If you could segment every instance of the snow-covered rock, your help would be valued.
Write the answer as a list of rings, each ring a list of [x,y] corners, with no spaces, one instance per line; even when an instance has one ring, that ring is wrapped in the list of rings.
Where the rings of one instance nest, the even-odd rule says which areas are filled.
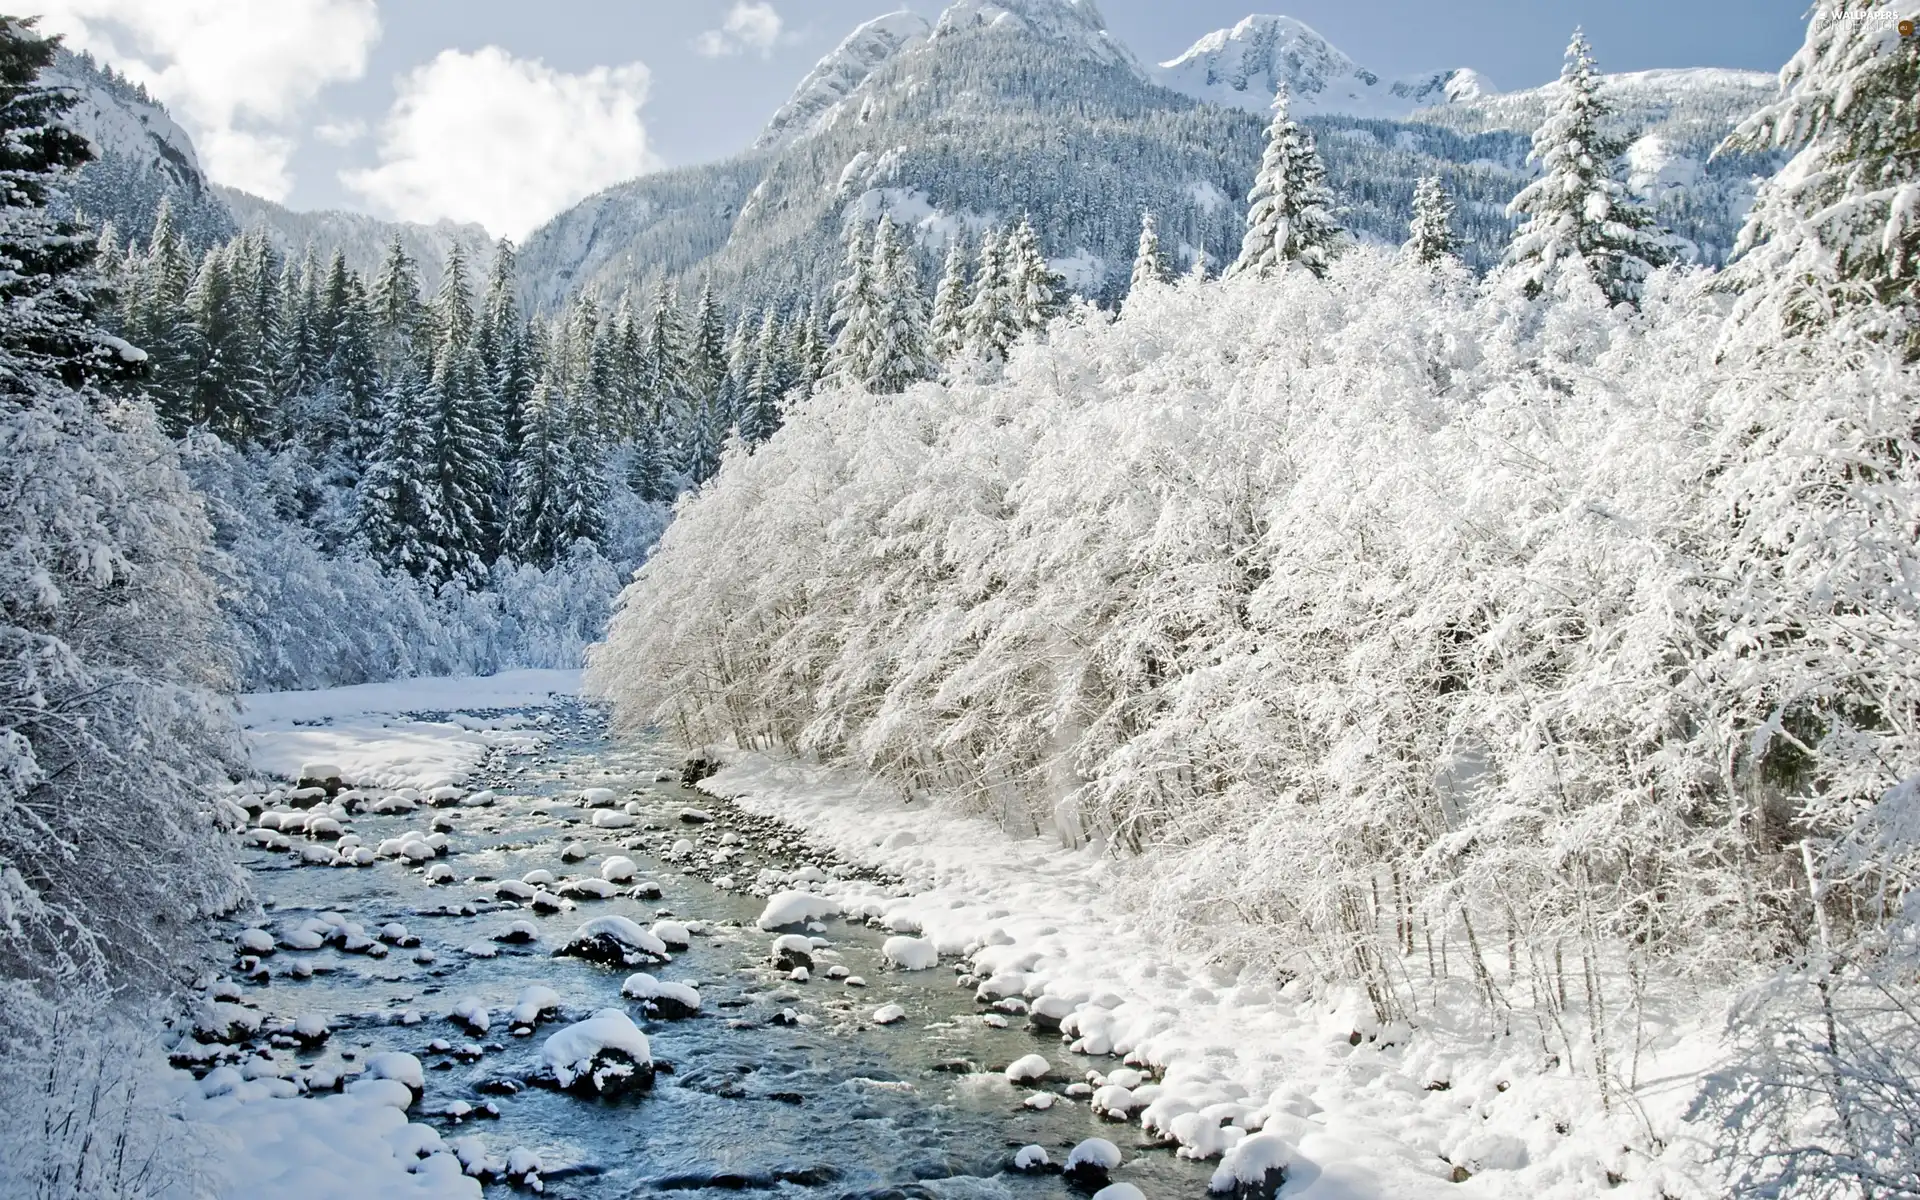
[[[1292,1147],[1276,1133],[1258,1133],[1247,1137],[1225,1153],[1209,1184],[1210,1193],[1230,1196],[1234,1200],[1271,1200],[1284,1181],[1294,1158]]]
[[[541,1047],[541,1062],[560,1088],[609,1098],[650,1086],[654,1070],[649,1041],[623,1010],[610,1008],[597,1011],[590,1019],[567,1026],[548,1037]]]
[[[1112,1141],[1102,1138],[1088,1138],[1073,1146],[1064,1167],[1065,1173],[1085,1185],[1104,1181],[1109,1173],[1123,1163],[1121,1153]]]
[[[524,988],[510,1014],[510,1020],[513,1025],[528,1026],[536,1024],[544,1016],[559,1009],[563,1000],[552,988],[534,983]]]
[[[668,948],[662,941],[630,919],[610,914],[587,922],[576,930],[556,955],[581,958],[606,965],[634,966],[649,961],[666,961],[669,956]]]
[[[897,1023],[905,1019],[906,1011],[904,1007],[896,1003],[890,1003],[875,1010],[871,1018],[876,1025],[889,1025]]]
[[[634,973],[623,982],[621,990],[623,996],[640,1001],[650,1014],[665,1019],[680,1019],[697,1015],[701,1006],[701,998],[697,989],[688,984],[660,980],[646,973]]]
[[[1045,1057],[1037,1053],[1027,1055],[1017,1059],[1005,1069],[1005,1076],[1011,1081],[1017,1083],[1027,1083],[1045,1078],[1051,1071],[1051,1065]]]
[[[626,883],[634,880],[638,869],[633,859],[625,856],[610,856],[602,862],[598,872],[601,879],[614,883]]]

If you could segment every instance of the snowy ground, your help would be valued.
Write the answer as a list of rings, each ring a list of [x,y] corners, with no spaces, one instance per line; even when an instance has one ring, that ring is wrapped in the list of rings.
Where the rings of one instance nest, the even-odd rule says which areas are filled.
[[[268,778],[293,780],[306,764],[323,763],[337,767],[349,786],[380,788],[429,788],[444,783],[458,783],[496,747],[526,747],[539,736],[516,717],[485,719],[463,714],[439,721],[411,719],[409,713],[471,714],[541,705],[555,696],[578,695],[581,673],[575,670],[519,670],[487,677],[414,679],[325,690],[255,694],[244,698],[242,719],[254,768]]]
[[[1702,1197],[1718,1193],[1703,1165],[1705,1148],[1680,1119],[1714,1041],[1695,1027],[1668,1038],[1640,1093],[1605,1112],[1595,1089],[1582,1079],[1541,1073],[1536,1050],[1520,1038],[1493,1046],[1420,1036],[1376,1030],[1361,998],[1314,1002],[1295,984],[1281,989],[1216,973],[1204,945],[1174,946],[1128,912],[1129,870],[1096,849],[1068,852],[1041,840],[1012,840],[990,823],[903,803],[900,792],[848,773],[728,751],[726,767],[699,786],[752,812],[796,825],[841,854],[905,878],[908,894],[858,881],[821,883],[820,897],[931,941],[944,957],[967,953],[989,993],[1055,1004],[1088,1052],[1108,1052],[1165,1071],[1162,1079],[1106,1096],[1109,1103],[1184,1144],[1189,1155],[1208,1158],[1241,1136],[1236,1126],[1281,1134],[1296,1154],[1283,1196],[1303,1200],[1423,1197]],[[791,895],[775,902],[796,909],[807,904]],[[1380,1037],[1351,1044],[1361,1029]]]

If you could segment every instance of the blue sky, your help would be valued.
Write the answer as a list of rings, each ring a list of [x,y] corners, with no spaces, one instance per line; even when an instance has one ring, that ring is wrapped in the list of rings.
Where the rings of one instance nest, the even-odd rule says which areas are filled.
[[[587,191],[646,170],[722,157],[742,148],[810,66],[862,20],[902,5],[937,16],[939,0],[518,0],[203,0],[191,5],[139,0],[23,0],[73,41],[119,63],[161,96],[193,135],[213,176],[300,208],[343,207],[410,219],[471,218],[514,237]],[[1305,21],[1360,63],[1388,77],[1456,65],[1477,68],[1505,89],[1552,79],[1571,28],[1584,24],[1604,70],[1711,65],[1774,71],[1800,43],[1806,0],[1377,0],[1299,0],[1257,7],[1244,0],[1098,0],[1110,27],[1145,62],[1170,59],[1202,35],[1256,11],[1285,13]]]

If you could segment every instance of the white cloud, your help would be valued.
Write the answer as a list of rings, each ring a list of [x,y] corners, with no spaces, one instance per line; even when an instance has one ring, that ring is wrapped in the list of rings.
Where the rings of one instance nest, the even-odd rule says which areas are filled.
[[[489,45],[472,54],[449,49],[398,79],[398,99],[380,127],[378,167],[341,172],[345,185],[394,218],[429,222],[443,218],[477,222],[497,236],[520,237],[551,216],[590,193],[658,166],[639,112],[648,92],[649,70],[639,63],[569,75]]]
[[[280,201],[292,190],[287,168],[296,122],[324,87],[364,75],[368,52],[381,34],[376,0],[26,0],[16,9],[44,16],[43,29],[66,35],[69,45],[108,60],[163,100],[194,138],[208,173],[216,180]]]
[[[340,147],[349,146],[361,139],[367,132],[365,122],[355,119],[324,121],[314,126],[314,134],[321,141],[329,145]]]
[[[749,50],[758,52],[763,58],[770,57],[783,29],[783,21],[771,3],[760,0],[736,0],[728,12],[719,29],[703,32],[694,41],[695,50],[705,57],[723,57]]]

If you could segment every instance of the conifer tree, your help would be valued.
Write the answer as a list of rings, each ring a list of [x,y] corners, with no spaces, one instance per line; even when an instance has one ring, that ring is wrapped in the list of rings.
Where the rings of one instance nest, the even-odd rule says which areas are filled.
[[[1129,286],[1129,294],[1145,285],[1150,286],[1166,283],[1170,277],[1170,271],[1160,244],[1155,218],[1151,211],[1143,211],[1141,218],[1141,229]]]
[[[464,349],[471,344],[475,330],[475,316],[472,290],[468,279],[465,252],[457,239],[450,247],[440,287],[431,306],[431,334],[436,344]]]
[[[897,393],[916,382],[932,377],[938,367],[929,350],[926,301],[918,269],[889,217],[883,215],[875,230],[871,269],[876,291],[876,307],[871,357],[865,368],[865,387],[879,394]]]
[[[311,394],[325,382],[325,365],[330,356],[329,315],[325,309],[325,282],[321,279],[313,246],[309,245],[300,263],[287,262],[280,273],[270,328],[264,326],[266,309],[262,304],[263,339],[271,389],[276,399],[283,407]],[[339,431],[327,430],[323,440],[332,441]]]
[[[1417,262],[1431,266],[1456,256],[1458,242],[1453,229],[1454,205],[1439,176],[1423,176],[1416,184],[1413,201],[1413,216],[1409,226],[1410,237],[1404,247],[1406,253]]]
[[[339,407],[345,461],[350,473],[355,474],[373,459],[382,434],[383,386],[377,357],[375,322],[367,294],[359,277],[347,268],[343,254],[336,252],[329,266],[322,309],[325,332],[321,340],[329,352],[320,372]]]
[[[521,450],[514,464],[509,544],[516,560],[546,567],[557,561],[571,541],[567,530],[568,481],[577,469],[570,456],[572,422],[566,409],[564,391],[550,374],[536,383],[526,410]]]
[[[843,273],[834,290],[834,305],[831,323],[832,339],[825,376],[834,387],[865,388],[870,380],[880,333],[880,283],[874,276],[872,256],[863,229],[856,225],[849,228]]]
[[[967,251],[963,237],[956,233],[950,241],[936,293],[930,328],[930,348],[934,357],[943,363],[959,354],[966,342],[966,318],[970,285]]]
[[[1535,132],[1529,161],[1540,165],[1542,175],[1517,195],[1509,205],[1509,215],[1523,217],[1505,256],[1504,265],[1514,272],[1528,295],[1540,295],[1563,265],[1580,265],[1612,303],[1636,303],[1646,276],[1671,259],[1664,234],[1615,174],[1625,143],[1606,128],[1614,112],[1601,93],[1601,80],[1584,34],[1576,28],[1543,123]]]
[[[182,236],[175,227],[169,199],[161,200],[130,308],[129,338],[147,354],[147,391],[168,431],[178,436],[193,422],[196,334],[189,312],[188,297],[193,285],[193,268]]]
[[[966,353],[989,363],[1003,361],[1008,349],[1018,338],[1020,331],[1012,301],[1013,278],[1006,246],[997,230],[988,229],[982,240],[978,268],[974,276],[972,296],[966,314]]]
[[[190,410],[193,420],[232,442],[241,443],[258,439],[267,431],[265,379],[247,334],[246,302],[234,282],[232,255],[225,249],[208,250],[187,301],[197,332]]]
[[[1721,150],[1760,152],[1792,149],[1796,157],[1761,188],[1741,235],[1729,280],[1744,291],[1742,315],[1767,310],[1789,331],[1837,320],[1870,338],[1903,344],[1908,362],[1920,360],[1920,223],[1914,222],[1911,198],[1920,175],[1920,38],[1900,36],[1888,8],[1855,0],[1818,0],[1811,13],[1804,45],[1782,71],[1782,97],[1745,121]]]
[[[386,256],[373,285],[370,298],[375,319],[376,347],[384,375],[396,375],[404,363],[418,364],[425,356],[421,351],[425,313],[421,300],[416,264],[404,249],[397,232],[389,245]]]
[[[785,367],[779,319],[776,310],[770,306],[765,312],[753,348],[753,366],[745,389],[738,424],[741,438],[750,446],[760,444],[773,435],[780,422],[780,406],[784,391]]]
[[[1037,232],[1028,218],[1023,216],[1006,243],[1005,255],[1007,264],[1009,300],[1015,324],[1020,334],[1044,331],[1048,324],[1062,309],[1063,281],[1050,268],[1041,250]]]
[[[715,296],[711,275],[703,279],[690,337],[687,380],[689,395],[709,395],[718,389],[725,371],[726,322]]]
[[[427,411],[426,384],[412,360],[403,358],[396,373],[389,378],[382,402],[379,433],[357,496],[358,534],[379,564],[421,578],[444,578],[439,549],[430,533],[440,525],[434,489],[423,479],[422,468],[434,452]]]
[[[653,298],[642,362],[639,394],[644,404],[643,422],[659,425],[679,420],[691,403],[697,390],[693,376],[704,372],[704,367],[696,368],[690,360],[703,356],[705,331],[697,328],[695,345],[690,353],[688,334],[673,289],[663,280],[657,285]],[[712,300],[707,294],[702,303]],[[707,319],[703,311],[699,320]]]
[[[1276,94],[1263,157],[1249,200],[1247,224],[1239,257],[1230,272],[1268,274],[1296,264],[1317,276],[1323,276],[1346,236],[1335,215],[1337,206],[1312,134],[1290,118],[1288,94],[1283,86]]]

